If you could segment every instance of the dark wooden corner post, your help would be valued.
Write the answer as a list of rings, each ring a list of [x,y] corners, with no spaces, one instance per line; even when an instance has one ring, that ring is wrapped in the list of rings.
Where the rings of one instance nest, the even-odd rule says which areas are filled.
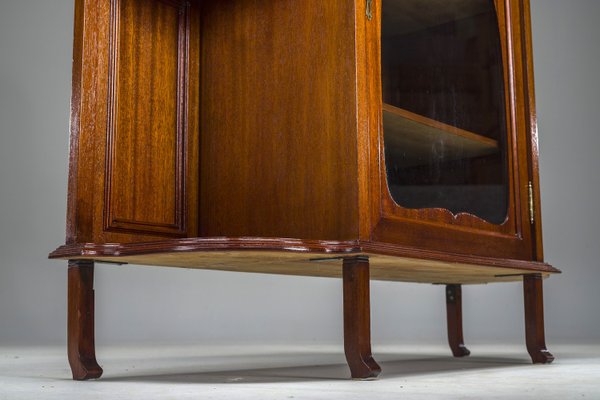
[[[94,269],[94,261],[80,260],[71,260],[68,265],[68,358],[74,380],[83,380],[99,378],[103,371],[96,361],[94,333],[94,291],[93,287]]]
[[[372,356],[370,332],[370,284],[369,261],[367,256],[358,256],[343,259],[343,291],[344,313],[344,345],[346,358],[351,371],[352,379],[374,379],[380,374],[381,369]]]
[[[543,306],[543,279],[541,274],[530,274],[523,277],[524,291],[525,319],[526,341],[527,349],[532,359],[533,363],[540,363],[545,364],[550,363],[554,360],[554,356],[547,350],[545,342]]]
[[[446,285],[446,297],[447,319],[448,341],[454,357],[461,357],[468,356],[471,352],[465,347],[464,343],[462,321],[462,290],[461,285],[457,284]]]

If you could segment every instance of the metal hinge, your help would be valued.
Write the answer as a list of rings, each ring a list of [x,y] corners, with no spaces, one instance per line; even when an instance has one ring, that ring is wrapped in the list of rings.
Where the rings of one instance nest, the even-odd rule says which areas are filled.
[[[372,4],[373,0],[366,0],[366,15],[368,19],[368,20],[372,20],[373,16],[372,9]]]
[[[528,203],[529,215],[530,223],[533,224],[535,223],[535,211],[534,202],[533,185],[531,181],[529,181],[528,184]]]

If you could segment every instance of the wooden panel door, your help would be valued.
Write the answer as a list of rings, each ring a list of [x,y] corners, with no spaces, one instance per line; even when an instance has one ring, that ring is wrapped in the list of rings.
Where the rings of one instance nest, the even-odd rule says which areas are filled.
[[[129,230],[177,235],[185,235],[185,220],[184,216],[185,152],[187,94],[186,89],[188,54],[187,44],[188,22],[188,5],[183,1],[113,0],[111,7],[110,55],[109,66],[109,116],[106,169],[105,230]]]
[[[73,240],[98,242],[113,241],[123,242],[195,235],[197,230],[198,120],[198,46],[199,16],[197,3],[180,0],[102,0],[104,1],[78,1],[76,20],[74,80],[74,100],[79,100],[73,114],[71,191],[77,198],[70,202]]]

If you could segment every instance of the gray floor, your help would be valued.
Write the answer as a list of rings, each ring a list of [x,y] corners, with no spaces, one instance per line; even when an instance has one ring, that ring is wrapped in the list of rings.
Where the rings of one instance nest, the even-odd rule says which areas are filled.
[[[99,348],[97,354],[105,372],[100,381],[76,382],[70,380],[64,347],[34,348],[0,347],[0,400],[35,399],[188,399],[353,399],[562,399],[600,399],[600,346],[554,346],[551,350],[558,359],[551,365],[531,365],[522,346],[471,346],[472,356],[465,359],[452,359],[445,347],[418,346],[404,347],[377,347],[374,352],[384,371],[377,381],[353,381],[348,379],[349,372],[344,362],[342,348],[337,346],[272,346],[266,347],[202,346],[173,346],[150,346]]]

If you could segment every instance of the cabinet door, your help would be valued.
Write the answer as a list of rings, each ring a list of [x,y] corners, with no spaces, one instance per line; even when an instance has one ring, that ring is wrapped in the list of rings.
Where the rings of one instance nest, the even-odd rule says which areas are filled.
[[[531,127],[526,106],[532,93],[528,92],[523,48],[527,29],[522,18],[521,1],[487,0],[380,0],[376,7],[380,29],[372,29],[379,51],[380,81],[371,83],[380,88],[378,122],[375,146],[379,148],[376,165],[378,185],[374,187],[372,209],[377,210],[372,240],[448,252],[518,259],[535,259],[528,200],[531,177],[528,158]]]
[[[78,0],[76,4],[70,187],[68,241],[101,243],[157,240],[172,237],[196,236],[197,230],[198,130],[199,20],[198,3],[180,0]]]

